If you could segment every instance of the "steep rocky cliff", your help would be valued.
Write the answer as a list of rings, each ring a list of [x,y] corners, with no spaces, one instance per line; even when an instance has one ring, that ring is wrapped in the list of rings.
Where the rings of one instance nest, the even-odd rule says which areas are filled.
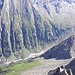
[[[57,1],[57,3],[56,5],[54,1],[53,4],[50,0],[50,2],[44,2],[43,4],[43,0],[41,0],[42,6],[39,1],[39,3],[34,3],[33,1],[29,0],[0,0],[0,58],[3,57],[9,58],[13,53],[15,56],[16,57],[23,58],[24,56],[22,55],[24,55],[28,56],[27,55],[32,52],[38,52],[38,50],[42,45],[42,47],[45,46],[45,45],[53,42],[62,35],[71,32],[72,29],[71,29],[74,24],[74,20],[73,16],[74,12],[73,13],[69,10],[74,10],[74,3],[73,5],[65,2],[63,1],[65,0],[61,1]],[[60,9],[60,13],[59,14],[57,9]],[[71,7],[71,9],[65,10],[70,7]],[[61,6],[58,5],[61,4]],[[60,6],[59,7],[59,8],[56,7]],[[67,7],[66,5],[67,3]]]

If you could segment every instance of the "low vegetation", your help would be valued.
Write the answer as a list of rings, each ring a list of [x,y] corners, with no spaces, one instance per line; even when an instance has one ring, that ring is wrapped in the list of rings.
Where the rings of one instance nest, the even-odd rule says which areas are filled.
[[[4,67],[0,67],[1,71],[0,69],[0,75],[20,75],[20,72],[25,71],[29,69],[33,68],[39,65],[40,65],[40,61],[38,60],[31,61],[29,60],[27,61],[20,61],[22,62],[13,63],[13,62],[8,65],[9,66]]]

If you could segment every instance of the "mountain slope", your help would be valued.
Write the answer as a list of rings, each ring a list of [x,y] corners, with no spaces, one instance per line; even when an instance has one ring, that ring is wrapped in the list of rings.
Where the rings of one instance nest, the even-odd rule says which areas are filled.
[[[0,0],[0,57],[4,57],[8,58],[12,55],[14,55],[16,57],[21,58],[26,57],[29,53],[34,52],[38,52],[41,47],[45,47],[47,44],[51,44],[55,42],[56,39],[60,37],[60,36],[64,34],[69,34],[67,33],[71,32],[74,23],[74,19],[72,15],[70,14],[64,14],[64,12],[60,13],[62,14],[57,13],[54,6],[55,6],[51,1],[49,2],[43,3],[43,0],[41,0],[42,2],[42,7],[40,3],[37,4],[30,0],[8,0],[10,1],[6,0]],[[71,4],[68,3],[69,7],[67,8],[71,7]],[[62,4],[64,3],[60,1]],[[63,8],[65,8],[64,6]],[[72,24],[71,22],[72,20]],[[58,1],[57,2],[58,4]],[[62,9],[61,10],[62,12]]]
[[[68,59],[74,57],[75,57],[75,48],[74,50],[75,46],[75,41],[74,43],[75,39],[75,35],[74,35],[70,37],[59,44],[53,47],[42,55],[40,55],[46,59],[54,58],[57,59]]]

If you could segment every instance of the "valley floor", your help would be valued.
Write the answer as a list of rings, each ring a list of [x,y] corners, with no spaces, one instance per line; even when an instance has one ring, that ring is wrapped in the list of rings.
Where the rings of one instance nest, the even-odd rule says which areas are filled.
[[[41,65],[37,67],[27,71],[24,71],[20,74],[23,75],[47,75],[47,73],[51,70],[61,66],[61,65],[65,65],[64,66],[68,64],[72,59],[60,60],[51,59],[47,60],[43,59],[40,59]]]

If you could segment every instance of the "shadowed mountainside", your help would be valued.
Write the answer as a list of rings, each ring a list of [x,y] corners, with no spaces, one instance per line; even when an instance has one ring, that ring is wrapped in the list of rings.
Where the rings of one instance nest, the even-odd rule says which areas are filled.
[[[75,46],[75,42],[74,44],[75,39],[75,35],[74,35],[70,37],[59,44],[53,47],[49,50],[43,54],[41,56],[45,59],[55,58],[56,59],[67,59],[73,57],[75,57],[75,48],[74,50]]]
[[[70,68],[72,70],[73,74],[74,75],[75,75],[75,57],[66,67],[66,68]]]

